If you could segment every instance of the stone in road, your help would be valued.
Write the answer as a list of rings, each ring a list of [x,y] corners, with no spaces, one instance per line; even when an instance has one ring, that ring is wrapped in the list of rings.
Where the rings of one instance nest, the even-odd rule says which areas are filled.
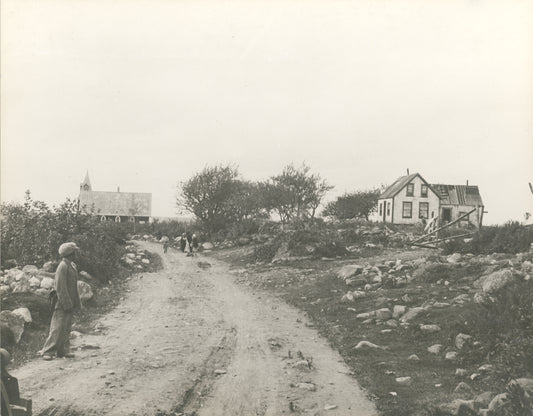
[[[377,414],[375,408],[353,378],[348,375],[349,370],[340,357],[315,330],[307,327],[305,317],[294,309],[264,293],[255,293],[234,283],[232,275],[224,263],[209,259],[210,268],[197,267],[201,257],[186,257],[180,252],[171,250],[163,257],[164,269],[158,272],[134,275],[130,280],[127,294],[117,308],[101,318],[97,325],[102,331],[92,334],[84,334],[73,340],[78,347],[76,359],[36,360],[15,371],[24,396],[33,398],[34,415],[154,415],[195,414],[200,416],[223,415],[266,415],[295,414],[364,416]],[[147,250],[161,251],[156,244],[140,243]]]

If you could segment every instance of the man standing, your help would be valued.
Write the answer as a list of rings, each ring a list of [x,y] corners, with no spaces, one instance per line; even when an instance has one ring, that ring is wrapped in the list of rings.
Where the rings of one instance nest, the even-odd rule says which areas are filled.
[[[70,353],[69,349],[70,345],[69,340],[73,319],[74,311],[79,310],[81,306],[77,285],[78,279],[78,271],[74,262],[80,249],[72,242],[62,244],[59,248],[59,254],[62,259],[56,271],[54,284],[57,295],[57,301],[54,310],[51,322],[49,335],[43,347],[42,352],[44,360],[52,360],[54,352],[58,357],[73,358],[74,354]]]

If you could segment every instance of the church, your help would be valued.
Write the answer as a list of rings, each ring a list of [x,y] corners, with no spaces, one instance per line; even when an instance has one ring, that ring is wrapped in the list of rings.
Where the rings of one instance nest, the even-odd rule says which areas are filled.
[[[78,199],[79,209],[85,212],[94,214],[99,216],[101,221],[127,222],[138,223],[146,223],[150,221],[151,215],[151,209],[152,193],[121,192],[119,187],[116,192],[93,191],[88,172],[87,173],[84,180],[80,185],[80,191]]]

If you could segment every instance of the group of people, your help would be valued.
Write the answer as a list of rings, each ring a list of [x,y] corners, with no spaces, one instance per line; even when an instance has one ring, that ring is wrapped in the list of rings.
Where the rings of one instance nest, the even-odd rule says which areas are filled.
[[[181,235],[178,241],[179,243],[179,248],[182,252],[186,252],[188,256],[193,256],[193,250],[197,250],[199,246],[199,243],[197,235],[195,233],[187,232]],[[167,251],[170,246],[170,240],[165,240],[163,244],[163,250],[165,254]]]

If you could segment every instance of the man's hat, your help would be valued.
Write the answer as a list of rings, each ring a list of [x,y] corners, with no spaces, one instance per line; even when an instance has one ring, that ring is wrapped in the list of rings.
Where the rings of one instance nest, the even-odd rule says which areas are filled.
[[[79,247],[73,242],[68,242],[63,244],[59,247],[58,253],[59,252],[60,257],[64,257],[69,255],[75,251],[79,250]]]

